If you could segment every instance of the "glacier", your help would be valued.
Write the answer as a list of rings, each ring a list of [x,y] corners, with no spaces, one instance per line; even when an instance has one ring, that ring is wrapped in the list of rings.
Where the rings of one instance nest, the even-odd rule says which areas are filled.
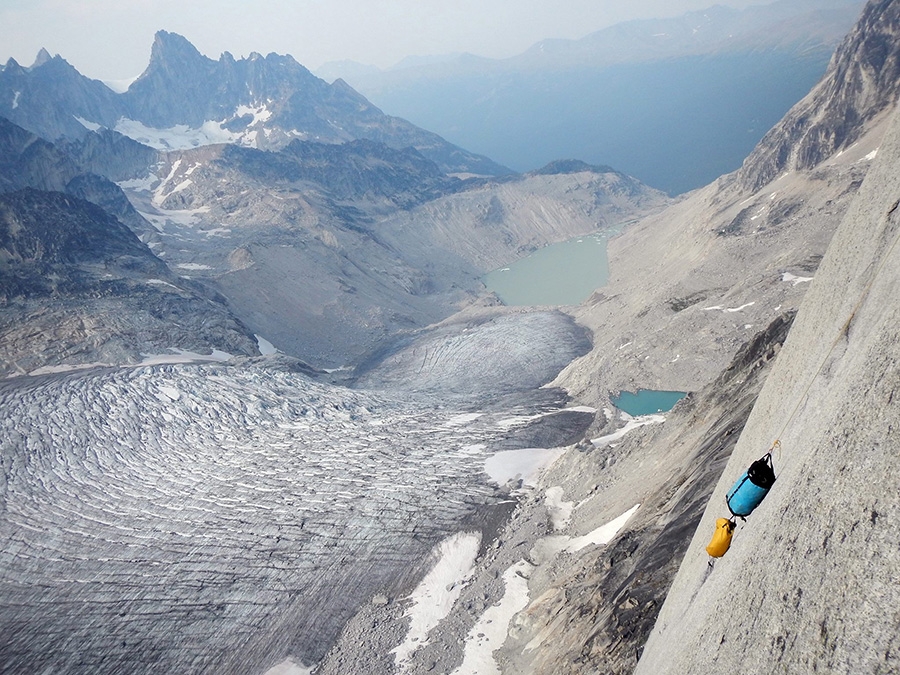
[[[475,510],[510,501],[485,473],[485,463],[497,447],[508,447],[510,434],[557,408],[560,401],[547,396],[523,397],[528,403],[516,405],[488,399],[350,389],[311,379],[275,357],[247,362],[166,364],[16,378],[0,382],[0,428],[3,466],[0,472],[0,590],[6,609],[0,617],[0,659],[14,672],[260,672],[290,656],[311,664],[319,659],[357,607],[377,592],[407,592],[422,574],[421,564],[436,542],[461,529],[461,521]]]

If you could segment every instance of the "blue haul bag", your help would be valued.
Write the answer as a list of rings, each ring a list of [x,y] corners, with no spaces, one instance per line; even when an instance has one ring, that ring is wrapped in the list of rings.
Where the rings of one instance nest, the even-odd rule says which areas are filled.
[[[748,470],[738,479],[726,495],[726,502],[729,509],[734,516],[743,518],[749,515],[762,501],[776,480],[770,452],[763,457],[752,463]]]

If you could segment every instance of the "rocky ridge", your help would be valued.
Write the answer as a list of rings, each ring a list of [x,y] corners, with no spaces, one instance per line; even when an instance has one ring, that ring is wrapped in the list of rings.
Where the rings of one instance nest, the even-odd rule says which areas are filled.
[[[341,367],[358,361],[399,331],[415,330],[444,319],[483,294],[482,275],[546,244],[597,231],[615,228],[668,204],[666,196],[618,173],[607,169],[466,181],[444,175],[434,164],[413,150],[397,151],[365,140],[333,145],[296,141],[279,152],[220,145],[169,153],[140,180],[120,182],[134,205],[157,228],[151,245],[175,270],[218,289],[241,320],[284,352],[323,367]]]
[[[826,77],[759,145],[742,169],[684,197],[677,205],[640,223],[609,243],[610,282],[578,311],[579,320],[592,328],[599,339],[593,352],[564,372],[559,380],[576,395],[594,401],[603,400],[605,390],[645,388],[695,391],[713,379],[726,365],[745,338],[740,334],[771,322],[781,310],[796,309],[833,234],[878,152],[886,127],[886,107],[897,79],[872,80],[872,63],[896,63],[899,43],[888,38],[899,24],[896,3],[869,3],[858,26],[845,38]],[[763,179],[764,157],[798,156],[816,134],[792,133],[793,120],[804,120],[816,109],[860,110],[851,131],[842,132],[852,144],[824,144],[818,154],[809,155],[808,162]],[[825,136],[834,137],[828,126],[839,117],[829,115],[820,130]]]
[[[141,361],[144,354],[168,353],[171,347],[209,355],[217,348],[231,354],[258,355],[255,337],[225,308],[223,299],[210,289],[176,275],[135,234],[151,240],[153,227],[137,213],[120,188],[105,177],[83,172],[77,161],[59,148],[0,118],[0,141],[4,148],[0,170],[0,341],[0,375],[7,376],[58,367],[75,368],[91,365]]]
[[[81,368],[92,365],[142,361],[145,355],[167,353],[171,347],[209,354],[215,349],[243,355],[258,354],[256,339],[226,309],[218,297],[194,283],[177,277],[123,224],[95,204],[56,192],[25,189],[0,195],[0,375],[19,375],[47,368]]]
[[[740,182],[750,190],[757,190],[776,179],[781,174],[812,169],[839,151],[845,151],[860,140],[860,136],[877,119],[891,114],[900,92],[900,54],[897,49],[900,7],[890,0],[867,4],[855,28],[838,47],[821,82],[770,131],[746,160],[738,174]]]
[[[249,58],[237,60],[226,51],[217,62],[201,54],[183,36],[161,30],[156,34],[147,70],[123,93],[118,95],[101,82],[84,77],[59,56],[39,59],[27,69],[11,61],[0,70],[0,115],[49,140],[84,138],[89,130],[113,129],[156,149],[180,149],[220,142],[233,142],[257,148],[280,148],[296,138],[334,144],[366,138],[399,149],[412,146],[437,163],[443,171],[495,175],[511,172],[487,158],[470,153],[402,119],[386,115],[342,81],[329,84],[316,77],[289,56],[252,54]]]

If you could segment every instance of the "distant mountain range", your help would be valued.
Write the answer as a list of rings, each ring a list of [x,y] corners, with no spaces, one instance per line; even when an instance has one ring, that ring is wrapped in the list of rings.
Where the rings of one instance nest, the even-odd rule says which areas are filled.
[[[123,93],[115,92],[103,83],[85,77],[63,59],[41,50],[33,66],[23,67],[11,59],[0,71],[0,115],[49,140],[84,138],[88,131],[109,128],[157,149],[173,150],[224,142],[265,149],[282,147],[294,139],[336,143],[364,138],[399,149],[412,146],[449,173],[496,175],[512,173],[509,169],[448,143],[435,134],[385,114],[342,81],[329,84],[315,76],[289,56],[251,54],[249,58],[236,60],[227,51],[217,62],[202,55],[182,36],[161,30],[156,34],[147,70]]]
[[[516,57],[496,61],[466,54],[437,59],[407,59],[388,71],[349,62],[328,64],[317,71],[324,79],[342,78],[383,108],[522,172],[562,157],[576,157],[593,164],[609,164],[673,195],[705,184],[722,174],[736,169],[766,131],[821,78],[835,46],[853,24],[863,4],[860,0],[781,0],[776,3],[737,10],[719,5],[671,19],[631,21],[596,32],[578,40],[544,40]]]
[[[621,224],[667,204],[666,196],[609,167],[559,161],[532,175],[518,175],[398,118],[386,116],[343,82],[328,85],[287,56],[207,59],[183,37],[160,31],[146,72],[122,94],[81,75],[62,58],[43,51],[28,69],[10,61],[0,75],[0,269],[0,371],[0,376],[66,364],[137,362],[143,354],[164,353],[173,348],[206,354],[216,350],[237,356],[258,354],[257,334],[286,354],[328,369],[355,363],[399,333],[438,322],[483,293],[481,275],[551,242]],[[49,256],[66,245],[72,234],[92,242],[93,259]],[[117,244],[129,232],[129,254]]]

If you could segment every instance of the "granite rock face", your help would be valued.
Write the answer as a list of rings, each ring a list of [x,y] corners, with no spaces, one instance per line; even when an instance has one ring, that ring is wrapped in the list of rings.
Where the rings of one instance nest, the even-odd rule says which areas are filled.
[[[895,609],[900,603],[895,571],[900,562],[896,500],[900,484],[896,451],[900,438],[897,425],[900,348],[896,291],[900,279],[899,204],[900,118],[895,112],[891,129],[881,146],[877,158],[833,240],[797,316],[789,336],[700,523],[651,636],[636,673],[740,671],[747,672],[896,672],[900,666],[900,625]],[[778,438],[782,447],[774,456],[778,480],[761,505],[737,531],[729,553],[709,573],[703,551],[715,518],[724,513],[723,495],[735,478]]]

